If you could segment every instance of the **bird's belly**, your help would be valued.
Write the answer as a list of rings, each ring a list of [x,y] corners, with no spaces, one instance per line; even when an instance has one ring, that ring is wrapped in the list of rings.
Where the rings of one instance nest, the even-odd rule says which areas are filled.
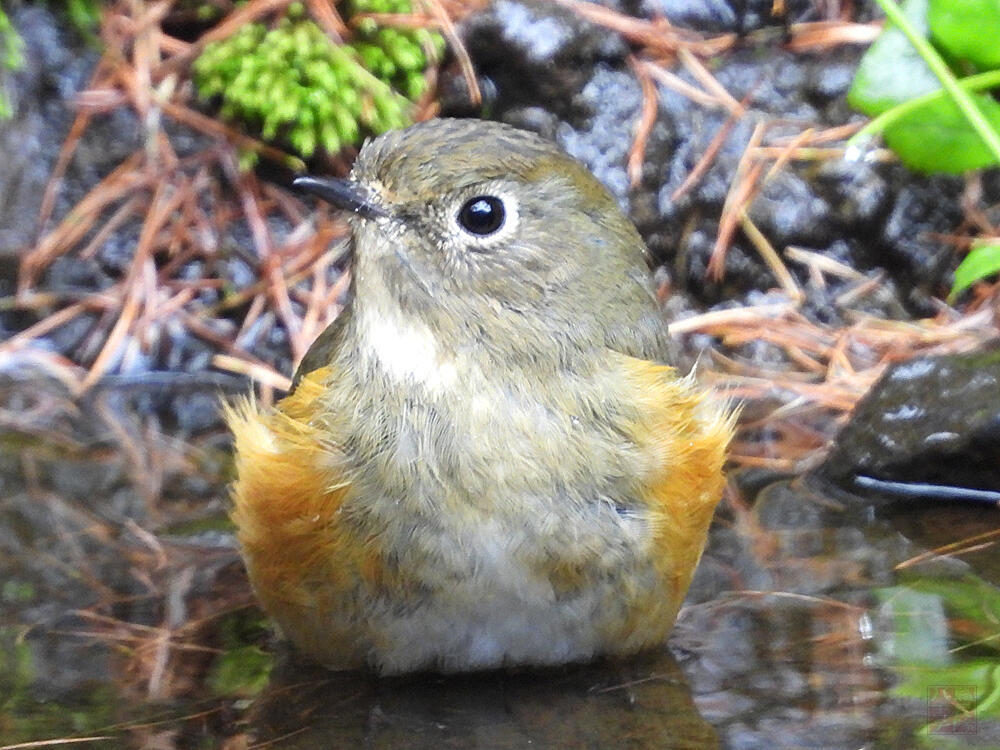
[[[569,547],[561,558],[557,545],[548,546],[544,560],[517,548],[514,535],[499,524],[487,522],[463,541],[468,545],[445,560],[438,558],[419,571],[408,571],[420,578],[420,596],[400,602],[390,594],[374,607],[370,621],[373,647],[371,660],[382,673],[394,673],[426,668],[450,671],[490,668],[513,664],[547,665],[586,660],[598,653],[628,652],[662,640],[674,614],[663,611],[670,601],[652,562],[635,539],[630,550],[620,536],[614,543],[617,548],[612,559],[602,550],[581,558],[581,549]]]
[[[519,398],[470,377],[465,409],[446,412],[429,399],[410,404],[394,429],[395,439],[382,444],[377,454],[353,459],[363,470],[345,507],[344,537],[367,541],[375,571],[331,617],[357,623],[356,639],[367,644],[367,662],[386,674],[429,668],[456,671],[522,664],[545,665],[585,660],[599,653],[627,653],[663,640],[678,606],[662,570],[662,550],[656,549],[648,509],[632,490],[647,458],[631,441],[605,425],[574,418],[583,406],[541,403],[528,393]],[[427,439],[428,425],[434,425],[435,440]]]
[[[570,602],[556,602],[546,591],[516,591],[506,587],[506,581],[493,582],[477,578],[429,601],[415,613],[380,617],[374,623],[380,645],[372,656],[381,672],[393,673],[431,667],[445,671],[455,671],[498,667],[507,664],[555,664],[586,660],[601,650],[603,626],[594,617],[603,595],[595,590],[585,592]],[[518,577],[523,573],[512,567],[507,576]]]

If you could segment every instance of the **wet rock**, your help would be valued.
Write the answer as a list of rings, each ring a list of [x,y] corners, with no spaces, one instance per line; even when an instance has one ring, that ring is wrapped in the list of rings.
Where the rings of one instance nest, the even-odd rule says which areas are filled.
[[[918,358],[893,366],[856,407],[850,421],[837,436],[833,450],[815,474],[815,478],[828,481],[849,492],[879,499],[950,497],[945,491],[934,491],[928,486],[961,488],[991,493],[995,505],[1000,499],[1000,347],[961,355]],[[962,495],[951,495],[951,501],[959,501]]]

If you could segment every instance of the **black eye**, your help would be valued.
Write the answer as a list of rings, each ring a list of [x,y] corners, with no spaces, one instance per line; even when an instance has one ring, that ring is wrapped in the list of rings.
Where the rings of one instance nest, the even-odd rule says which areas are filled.
[[[468,200],[462,207],[458,214],[458,222],[466,231],[479,236],[486,236],[498,231],[505,221],[506,212],[503,203],[499,198],[492,196],[478,196]]]

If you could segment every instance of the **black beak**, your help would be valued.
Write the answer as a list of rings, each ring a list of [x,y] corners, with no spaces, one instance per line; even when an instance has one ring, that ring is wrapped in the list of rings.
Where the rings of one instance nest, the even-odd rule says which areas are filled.
[[[357,183],[348,179],[328,178],[319,178],[308,176],[303,176],[295,179],[292,184],[296,188],[313,195],[337,207],[354,213],[366,219],[384,218],[390,216],[383,208],[372,202],[372,197],[367,190]]]

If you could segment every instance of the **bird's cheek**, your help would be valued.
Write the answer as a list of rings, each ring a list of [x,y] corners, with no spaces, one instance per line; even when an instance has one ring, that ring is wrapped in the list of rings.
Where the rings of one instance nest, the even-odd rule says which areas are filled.
[[[355,247],[355,257],[359,260],[365,259],[372,260],[392,255],[393,235],[397,234],[388,222],[370,220],[357,218],[352,221],[352,231]]]

